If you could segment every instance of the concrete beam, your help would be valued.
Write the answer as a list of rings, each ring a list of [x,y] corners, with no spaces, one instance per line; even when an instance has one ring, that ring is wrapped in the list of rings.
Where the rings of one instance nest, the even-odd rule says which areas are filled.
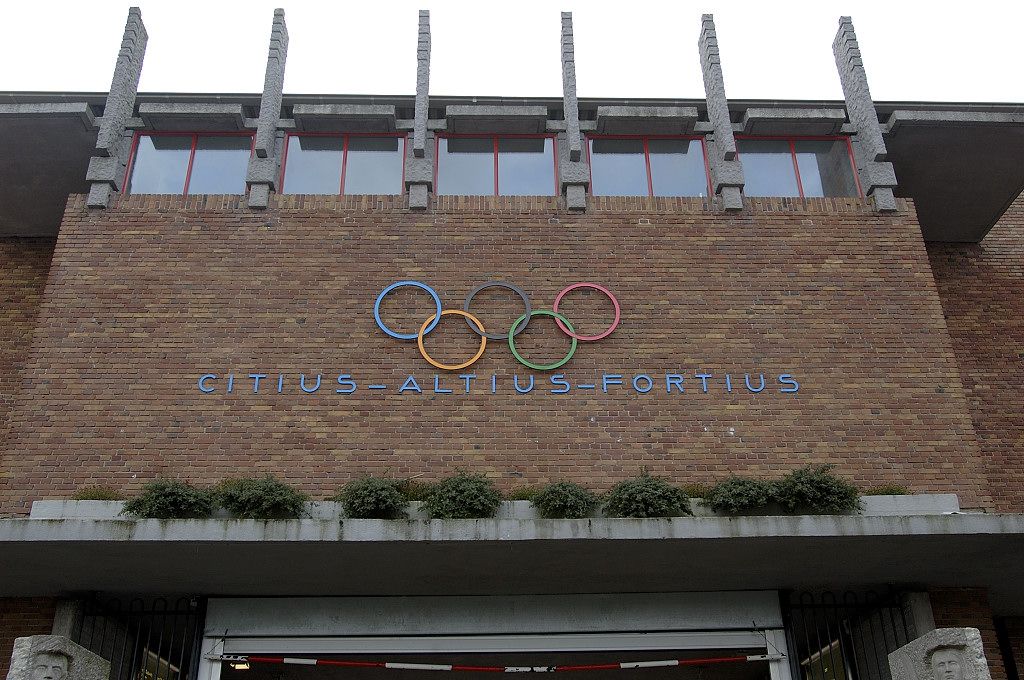
[[[281,113],[284,80],[289,38],[283,9],[276,8],[273,15],[265,77],[254,144],[254,153],[249,162],[246,181],[248,189],[247,203],[250,208],[263,209],[268,207],[271,192],[275,190],[280,160],[276,151],[279,144],[278,130]]]
[[[743,208],[742,191],[744,184],[742,164],[737,157],[736,144],[725,90],[716,30],[712,14],[704,14],[702,18],[702,27],[698,43],[709,119],[714,131],[707,141],[710,170],[714,192],[719,198],[721,207],[728,211],[737,211]]]
[[[95,157],[116,159],[119,164],[126,166],[130,149],[130,135],[126,134],[126,125],[133,114],[148,38],[148,34],[142,21],[141,12],[138,7],[130,7],[123,36],[97,137]],[[88,207],[103,208],[108,206],[112,194],[119,189],[114,178],[120,173],[110,173],[112,178],[91,183],[87,203]]]
[[[242,105],[234,103],[144,103],[138,106],[139,117],[147,128],[166,131],[238,131],[244,129],[245,121]]]
[[[547,107],[534,105],[451,105],[446,107],[446,117],[448,130],[455,133],[491,133],[536,134],[545,132],[548,115]]]
[[[841,109],[819,109],[750,107],[745,111],[741,126],[744,133],[755,135],[834,135],[840,133],[846,120],[846,113]]]
[[[293,119],[298,130],[309,131],[354,132],[393,132],[397,130],[396,115],[396,107],[392,105],[328,104],[298,104],[293,107]]]
[[[580,161],[582,156],[582,144],[580,131],[574,55],[574,43],[572,19],[572,12],[561,12],[561,57],[563,81],[563,105],[569,161]]]
[[[698,111],[696,107],[621,106],[599,106],[597,112],[596,131],[603,134],[689,134],[693,132],[698,119]]]
[[[419,17],[417,47],[417,61],[416,92],[414,114],[413,155],[418,158],[425,157],[426,137],[429,103],[429,82],[431,47],[430,18],[429,10],[419,10]]]

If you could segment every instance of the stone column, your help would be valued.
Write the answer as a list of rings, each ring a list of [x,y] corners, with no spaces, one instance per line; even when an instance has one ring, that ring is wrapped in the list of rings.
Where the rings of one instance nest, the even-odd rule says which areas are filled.
[[[277,132],[281,111],[285,70],[289,38],[283,8],[274,10],[264,85],[262,94],[254,148],[255,152],[249,162],[246,181],[249,190],[248,203],[249,208],[264,209],[268,207],[270,191],[276,191],[280,168],[280,155],[277,151],[278,136]]]
[[[930,631],[889,654],[888,658],[893,680],[992,680],[979,629],[973,628],[941,628]]]
[[[576,84],[573,29],[571,12],[561,12],[561,59],[562,63],[564,114],[567,153],[560,159],[559,170],[559,184],[569,210],[583,212],[586,208],[586,194],[590,177],[589,168],[582,158],[582,145]]]
[[[887,162],[887,151],[868,84],[859,46],[851,18],[845,16],[840,18],[838,31],[833,44],[833,51],[845,99],[848,116],[857,134],[853,141],[854,154],[861,186],[867,196],[872,198],[876,211],[891,212],[897,210],[893,190],[897,185],[895,174],[891,163]]]
[[[708,153],[713,190],[723,208],[728,211],[737,211],[743,208],[742,192],[744,184],[742,164],[737,156],[735,139],[730,118],[713,15],[705,14],[702,18],[702,27],[698,43],[706,96],[708,116],[714,132],[707,141]]]
[[[113,193],[121,191],[131,145],[131,137],[126,128],[134,112],[135,102],[148,38],[139,7],[130,7],[128,16],[112,79],[98,133],[95,154],[90,160],[86,180],[91,183],[87,203],[89,207],[106,208]]]
[[[57,635],[39,635],[16,638],[7,680],[38,680],[43,677],[51,677],[57,680],[108,680],[110,669],[109,662],[65,637]]]
[[[420,10],[417,41],[417,67],[412,154],[412,158],[407,160],[405,182],[409,196],[410,209],[425,210],[429,204],[429,193],[432,189],[433,175],[432,164],[426,153],[429,98],[429,80],[431,45],[430,24],[430,15],[428,10]]]

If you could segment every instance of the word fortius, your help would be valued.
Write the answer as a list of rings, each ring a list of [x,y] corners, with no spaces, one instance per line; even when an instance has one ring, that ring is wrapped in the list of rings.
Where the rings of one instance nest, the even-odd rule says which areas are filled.
[[[331,392],[344,395],[364,390],[401,394],[508,393],[528,394],[535,391],[556,394],[567,394],[574,391],[598,391],[611,394],[623,391],[646,394],[656,390],[668,393],[686,393],[689,386],[689,392],[754,393],[768,392],[797,393],[801,384],[790,374],[779,374],[773,378],[762,373],[715,374],[711,372],[636,374],[601,373],[596,379],[572,380],[562,373],[543,376],[519,375],[436,374],[422,378],[412,374],[385,382],[365,382],[348,373],[333,374],[327,377],[322,373],[231,373],[207,373],[200,376],[196,384],[199,391],[205,394],[226,393],[306,393]]]

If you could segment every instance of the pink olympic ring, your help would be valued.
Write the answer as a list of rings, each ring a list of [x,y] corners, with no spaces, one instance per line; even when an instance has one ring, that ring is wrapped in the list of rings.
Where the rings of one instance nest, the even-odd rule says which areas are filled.
[[[560,329],[567,335],[580,341],[595,341],[604,338],[613,332],[620,322],[620,309],[619,302],[609,289],[595,283],[581,282],[570,285],[559,292],[554,301],[552,308],[553,312],[558,312],[558,307],[560,302],[565,295],[571,291],[580,288],[590,288],[604,293],[611,301],[614,307],[614,319],[611,325],[601,334],[592,336],[586,336],[578,335],[569,329],[556,316],[556,322]]]

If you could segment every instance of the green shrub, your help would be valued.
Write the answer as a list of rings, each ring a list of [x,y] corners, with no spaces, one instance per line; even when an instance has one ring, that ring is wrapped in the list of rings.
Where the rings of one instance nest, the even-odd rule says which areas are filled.
[[[580,519],[588,517],[593,510],[599,503],[599,498],[592,492],[578,484],[571,482],[563,481],[550,484],[541,489],[533,498],[532,503],[537,509],[541,517],[552,519]]]
[[[634,518],[667,517],[692,514],[688,497],[682,490],[669,484],[665,480],[645,474],[619,483],[608,494],[603,510],[605,515],[611,517],[630,517]]]
[[[308,495],[270,475],[264,477],[227,480],[218,485],[215,492],[218,502],[236,517],[243,519],[294,519],[303,515]]]
[[[862,494],[867,496],[882,495],[907,495],[911,493],[910,489],[906,486],[899,484],[891,483],[870,488],[861,492]]]
[[[425,507],[430,517],[437,519],[472,519],[492,517],[496,513],[501,499],[500,494],[492,482],[482,475],[473,475],[462,472],[433,486],[425,499]]]
[[[775,483],[775,499],[789,512],[806,512],[826,514],[839,514],[851,512],[859,509],[859,491],[854,485],[832,473],[833,465],[807,466],[796,470]]]
[[[406,517],[405,509],[407,502],[399,487],[400,482],[383,478],[366,477],[348,482],[333,499],[341,504],[347,517],[371,519],[397,519]]]
[[[397,482],[397,488],[407,502],[424,501],[434,486],[432,484],[410,479]]]
[[[127,501],[121,513],[141,518],[170,519],[183,519],[206,518],[213,514],[216,504],[213,493],[209,490],[197,488],[187,483],[174,480],[156,480],[145,485],[140,495]]]
[[[504,495],[505,500],[512,501],[532,501],[541,492],[543,487],[533,486],[522,486],[513,489]]]
[[[734,476],[713,486],[705,497],[704,504],[717,513],[736,514],[765,507],[774,500],[774,485],[770,482],[763,480],[744,478]]]
[[[100,486],[93,486],[79,489],[72,497],[72,500],[81,501],[120,501],[125,500],[125,495],[119,491],[110,487]]]
[[[681,485],[681,490],[690,498],[706,498],[711,489],[708,485],[699,483],[689,483]]]

